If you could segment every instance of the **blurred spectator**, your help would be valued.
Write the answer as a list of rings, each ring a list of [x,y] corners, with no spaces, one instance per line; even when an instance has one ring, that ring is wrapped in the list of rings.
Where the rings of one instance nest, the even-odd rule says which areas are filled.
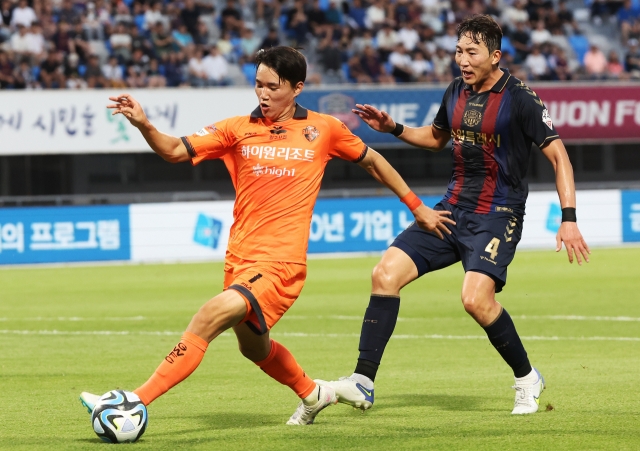
[[[435,54],[432,57],[433,70],[437,80],[441,82],[448,82],[452,78],[451,69],[451,65],[454,61],[450,54],[446,52],[443,48],[438,47]]]
[[[163,11],[163,5],[162,1],[157,1],[145,12],[144,17],[143,29],[149,31],[153,30],[157,30],[157,26],[159,23],[164,31],[169,31],[169,20]],[[123,3],[119,3],[117,8],[120,8],[120,6],[125,4]],[[125,5],[123,8],[123,9],[127,7]]]
[[[400,41],[397,32],[394,30],[390,21],[385,21],[381,30],[377,32],[376,38],[378,49],[379,54],[382,61],[387,61],[388,57],[393,50]]]
[[[164,67],[164,73],[168,87],[175,87],[182,86],[187,77],[185,75],[186,69],[182,59],[182,53],[174,52],[168,55],[164,61],[163,65]]]
[[[116,88],[121,88],[126,87],[124,80],[124,74],[123,67],[119,65],[118,60],[115,56],[111,56],[106,64],[102,65],[102,71],[104,78],[109,82],[109,87]]]
[[[227,60],[231,62],[235,62],[235,58],[233,54],[233,44],[231,41],[232,39],[230,30],[228,30],[223,32],[223,36],[216,43],[212,44],[217,46],[219,51]]]
[[[277,19],[281,14],[281,2],[278,0],[256,0],[255,6],[256,10],[256,18],[259,23],[266,25],[269,27],[278,26]]]
[[[363,4],[363,0],[354,0],[350,3],[347,3],[348,7],[347,18],[349,25],[355,28],[363,29],[367,27],[365,22],[366,16],[366,9]]]
[[[389,56],[389,62],[392,68],[391,73],[396,79],[402,82],[409,82],[414,81],[411,65],[412,61],[411,56],[407,52],[403,44],[399,42],[396,46],[394,50]]]
[[[152,53],[153,49],[152,44],[149,39],[141,34],[137,26],[133,25],[130,27],[131,45],[131,51],[132,53],[138,50],[147,55]]]
[[[517,22],[515,31],[511,34],[511,42],[515,50],[514,61],[515,64],[521,64],[525,60],[528,55],[530,51],[530,37],[529,33],[525,28],[525,22]]]
[[[453,23],[447,26],[445,34],[435,39],[437,46],[442,48],[446,51],[450,53],[455,53],[457,44],[457,36],[456,27]]]
[[[87,63],[84,75],[84,79],[85,79],[89,88],[105,88],[110,87],[110,84],[103,74],[100,65],[99,57],[96,55],[90,55]]]
[[[533,45],[540,45],[545,43],[551,40],[551,34],[547,28],[545,28],[545,23],[542,19],[536,22],[536,28],[530,32],[530,39]]]
[[[304,0],[296,0],[293,8],[289,11],[287,21],[287,29],[291,30],[292,32],[293,39],[298,46],[303,45],[307,40],[307,35],[311,30],[307,15],[304,6]]]
[[[587,74],[590,78],[595,79],[601,79],[604,77],[607,66],[607,59],[602,51],[594,44],[592,44],[589,49],[584,56],[584,67]]]
[[[363,30],[358,30],[359,35],[354,37],[351,42],[351,50],[361,55],[366,47],[370,47],[375,48],[377,43],[374,39],[370,30],[366,29],[361,29]]]
[[[85,89],[89,86],[84,79],[80,76],[79,71],[79,55],[73,53],[66,56],[64,67],[64,72],[66,79],[66,89]]]
[[[184,4],[180,12],[180,22],[185,26],[188,33],[194,38],[198,35],[199,31],[199,27],[200,19],[201,12],[199,7],[194,0],[185,0]]]
[[[370,29],[378,29],[385,21],[386,17],[386,13],[383,1],[381,0],[374,0],[368,8],[366,9],[365,20],[366,27]]]
[[[123,23],[127,25],[130,25],[134,23],[134,18],[131,13],[131,12],[127,6],[124,2],[118,2],[115,8],[115,13],[112,18],[112,23]],[[142,19],[141,23],[144,30],[148,30],[147,25],[147,13],[149,13],[149,17],[151,18],[153,14],[151,7],[148,3],[144,3],[144,14],[141,13]]]
[[[311,33],[315,36],[320,36],[325,34],[330,31],[331,27],[328,22],[327,18],[324,11],[322,9],[319,0],[316,0],[311,7],[306,10],[306,14],[309,27]]]
[[[552,80],[567,81],[573,78],[565,50],[558,46],[554,45],[553,44],[551,53],[548,57],[548,64],[551,74]]]
[[[57,14],[58,18],[58,22],[66,22],[73,25],[77,24],[80,20],[80,14],[74,9],[73,4],[71,0],[63,0],[62,5]]]
[[[431,63],[425,58],[424,54],[420,50],[413,53],[411,65],[411,69],[413,77],[417,82],[427,82],[432,80],[430,75],[433,71],[433,67]]]
[[[325,15],[328,24],[335,25],[341,25],[343,21],[342,20],[342,13],[338,6],[341,5],[340,0],[330,0],[328,9],[326,10]]]
[[[398,37],[399,41],[403,43],[404,46],[407,51],[412,52],[420,40],[419,34],[414,28],[412,24],[408,22],[404,22],[398,32]]]
[[[242,15],[240,9],[236,7],[236,3],[235,0],[226,0],[226,5],[221,14],[222,30],[223,32],[228,30],[234,33],[238,33],[242,27]]]
[[[635,21],[640,17],[640,12],[637,8],[633,7],[631,0],[626,0],[621,8],[618,10],[617,15],[618,24],[620,28],[621,36],[623,41],[627,41],[631,30]]]
[[[208,55],[203,58],[203,64],[207,79],[207,84],[210,86],[223,86],[229,84],[228,77],[228,62],[220,53],[216,45],[211,47]]]
[[[132,49],[132,36],[127,31],[124,23],[117,24],[116,29],[111,35],[109,39],[112,51],[112,55],[116,57],[121,64],[125,64],[131,59]]]
[[[560,0],[558,6],[558,10],[557,14],[558,18],[562,25],[566,28],[573,29],[577,28],[577,25],[575,24],[573,11],[567,7],[567,0]]]
[[[197,25],[197,32],[194,37],[194,44],[197,45],[206,47],[214,43],[216,39],[217,35],[212,32],[204,21],[199,21]]]
[[[506,7],[503,11],[501,18],[503,25],[512,30],[516,25],[518,23],[527,23],[529,20],[529,14],[526,9],[527,0],[516,0],[513,4]]]
[[[606,77],[612,79],[619,79],[624,78],[624,66],[621,64],[620,59],[618,54],[615,50],[611,50],[608,55],[606,70]]]
[[[14,79],[13,74],[14,68],[6,53],[2,50],[0,50],[0,89],[5,89],[13,85]]]
[[[163,58],[169,53],[174,50],[174,40],[172,35],[167,31],[165,29],[162,23],[158,22],[153,25],[151,36],[151,40],[153,47],[153,51],[154,55],[158,58]]]
[[[76,53],[79,55],[82,62],[86,62],[88,58],[91,53],[90,45],[86,36],[83,29],[82,24],[79,22],[74,25],[73,31],[72,29],[69,34],[71,39],[70,44],[70,53]]]
[[[627,54],[625,56],[625,68],[628,73],[634,78],[640,78],[640,49],[638,40],[634,39],[630,39],[627,44],[628,48]]]
[[[144,72],[140,70],[139,66],[132,65],[127,68],[127,76],[126,81],[127,85],[131,88],[142,88],[146,87],[146,78]]]
[[[395,83],[394,77],[387,73],[385,67],[380,61],[375,51],[372,47],[366,47],[361,58],[361,66],[364,72],[372,82],[377,83],[390,84]]]
[[[31,27],[32,23],[38,20],[34,10],[28,5],[27,0],[19,0],[18,4],[12,11],[10,24],[15,27],[20,24],[27,28]]]
[[[242,36],[240,40],[240,49],[242,54],[243,62],[253,62],[255,58],[255,54],[260,47],[260,39],[255,35],[254,30],[255,26],[251,22],[246,22],[244,28],[242,32]]]
[[[180,49],[183,49],[194,45],[194,40],[192,36],[188,30],[187,27],[184,23],[180,23],[176,29],[174,29],[172,33],[173,41]]]
[[[69,52],[73,53],[71,49],[72,49],[71,41],[72,39],[71,28],[68,22],[59,22],[56,33],[52,36],[52,43],[56,49],[61,52]]]
[[[20,58],[24,56],[31,56],[31,46],[30,41],[31,37],[29,36],[28,31],[24,24],[21,23],[17,25],[17,30],[11,37],[9,41],[9,48]]]
[[[47,55],[46,59],[40,64],[39,81],[44,88],[53,89],[61,89],[66,87],[64,72],[64,68],[58,52],[50,51]]]
[[[167,82],[165,78],[160,69],[159,63],[156,58],[152,58],[149,63],[149,68],[147,72],[147,86],[151,88],[157,88],[166,86]]]
[[[357,55],[352,55],[349,59],[347,63],[348,71],[348,75],[349,79],[359,84],[369,83],[373,82],[372,78],[368,75],[362,65],[361,58]]]
[[[274,27],[270,28],[268,33],[262,41],[259,47],[261,49],[267,49],[273,47],[280,46],[280,40],[278,36],[278,29]]]
[[[0,27],[4,26],[8,28],[11,24],[12,10],[12,4],[10,0],[2,0],[0,3]]]
[[[197,48],[189,60],[188,64],[188,68],[189,84],[194,87],[205,87],[207,84],[207,76],[204,64],[203,63],[203,51],[201,48]]]
[[[14,80],[13,85],[15,89],[37,89],[41,86],[39,86],[35,77],[28,58],[24,58],[20,60],[20,61],[18,66],[14,69],[13,76]]]
[[[545,56],[541,53],[539,45],[534,45],[531,50],[531,53],[525,58],[524,65],[527,69],[533,80],[550,80],[549,68]]]

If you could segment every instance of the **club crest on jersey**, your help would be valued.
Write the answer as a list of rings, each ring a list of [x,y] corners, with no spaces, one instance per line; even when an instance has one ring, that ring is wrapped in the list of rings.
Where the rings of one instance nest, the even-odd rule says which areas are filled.
[[[302,132],[306,139],[310,142],[314,141],[319,135],[319,131],[313,126],[308,126],[304,128]]]
[[[545,108],[542,112],[542,120],[551,130],[553,127],[553,125],[551,117],[547,109]]]
[[[270,140],[279,140],[286,139],[287,137],[286,132],[287,134],[287,130],[283,129],[282,126],[275,125],[274,124],[273,129],[270,130]]]
[[[482,117],[482,113],[476,110],[468,110],[464,113],[463,120],[465,124],[471,127],[478,125],[481,121]]]

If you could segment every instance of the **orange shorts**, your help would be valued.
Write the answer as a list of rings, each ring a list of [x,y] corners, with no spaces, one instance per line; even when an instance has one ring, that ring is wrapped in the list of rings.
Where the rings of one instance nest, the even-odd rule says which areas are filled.
[[[243,320],[255,332],[260,335],[270,330],[291,306],[298,297],[304,285],[307,268],[305,264],[282,262],[258,261],[245,260],[227,252],[225,260],[224,273],[224,290],[233,289],[243,296],[247,305],[247,313]]]

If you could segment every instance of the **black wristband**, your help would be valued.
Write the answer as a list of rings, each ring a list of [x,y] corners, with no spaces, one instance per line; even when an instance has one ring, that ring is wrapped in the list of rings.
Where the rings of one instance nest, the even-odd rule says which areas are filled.
[[[390,132],[393,136],[398,137],[403,133],[404,129],[404,125],[396,122],[395,128]]]
[[[562,222],[577,222],[576,212],[576,208],[568,207],[564,208],[562,208]]]

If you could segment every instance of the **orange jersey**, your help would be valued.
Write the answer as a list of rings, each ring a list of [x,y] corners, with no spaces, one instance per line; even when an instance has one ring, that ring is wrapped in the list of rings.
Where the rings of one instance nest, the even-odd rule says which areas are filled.
[[[242,259],[258,261],[273,261],[305,263],[312,214],[326,164],[333,156],[358,163],[366,154],[367,146],[340,121],[332,116],[310,111],[297,105],[293,118],[283,122],[271,122],[263,116],[259,108],[249,115],[229,118],[208,126],[196,133],[182,139],[195,165],[206,159],[222,159],[230,173],[236,192],[236,199],[234,207],[234,221],[230,233],[228,251]]]

